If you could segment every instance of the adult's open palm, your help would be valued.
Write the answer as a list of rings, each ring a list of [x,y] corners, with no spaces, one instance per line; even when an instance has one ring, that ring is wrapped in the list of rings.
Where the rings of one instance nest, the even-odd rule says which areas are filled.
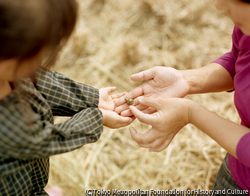
[[[170,98],[172,97],[181,98],[187,95],[189,88],[187,82],[183,77],[180,71],[170,67],[161,67],[157,66],[145,71],[132,75],[131,78],[134,82],[138,82],[145,81],[144,83],[131,91],[121,98],[116,101],[116,107],[115,111],[120,114],[120,113],[125,116],[129,116],[133,114],[128,110],[128,106],[125,102],[124,97],[129,97],[135,99],[134,104],[139,110],[143,110],[147,113],[151,113],[155,112],[155,108],[149,108],[140,104],[135,98],[142,96],[156,98],[154,97]]]

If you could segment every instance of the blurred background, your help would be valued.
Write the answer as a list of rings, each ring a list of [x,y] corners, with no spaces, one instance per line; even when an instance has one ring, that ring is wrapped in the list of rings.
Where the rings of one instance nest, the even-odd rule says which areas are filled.
[[[233,28],[233,23],[222,13],[216,10],[212,0],[97,0],[79,0],[79,18],[76,30],[58,60],[55,70],[60,72],[80,82],[99,88],[111,86],[117,86],[117,93],[132,90],[140,84],[130,81],[130,75],[150,68],[154,66],[165,66],[180,69],[189,69],[204,66],[231,49],[231,35]],[[147,190],[151,189],[160,190],[175,189],[179,190],[192,189],[211,189],[221,163],[226,153],[219,145],[192,125],[188,125],[178,133],[168,148],[159,153],[151,153],[146,149],[140,148],[131,138],[128,127],[135,127],[141,134],[150,128],[146,125],[140,123],[136,120],[130,126],[116,130],[105,128],[101,138],[95,143],[86,145],[79,149],[69,153],[51,157],[51,172],[48,187],[61,186],[66,196],[77,196],[84,195],[86,189],[102,189],[109,190],[114,189]],[[223,93],[196,95],[190,95],[186,97],[199,103],[214,112],[239,124],[239,118],[233,104],[233,93]],[[67,119],[64,118],[56,118],[57,123]]]

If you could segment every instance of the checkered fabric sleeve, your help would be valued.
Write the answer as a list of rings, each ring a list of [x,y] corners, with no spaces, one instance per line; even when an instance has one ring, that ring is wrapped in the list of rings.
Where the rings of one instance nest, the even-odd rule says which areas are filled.
[[[97,141],[103,129],[102,124],[102,115],[100,111],[97,107],[99,99],[99,93],[97,89],[83,84],[77,83],[62,75],[56,72],[48,71],[43,68],[37,73],[37,80],[38,92],[32,82],[28,79],[23,80],[19,83],[19,87],[13,91],[11,95],[1,101],[0,106],[1,113],[0,118],[0,155],[1,159],[8,159],[13,158],[21,160],[45,157],[74,150],[85,144]],[[73,116],[65,122],[55,125],[53,123],[53,115]]]
[[[83,109],[91,107],[97,107],[99,102],[99,90],[92,87],[81,83],[76,82],[69,78],[59,73],[54,71],[50,71],[45,68],[41,67],[39,71],[37,72],[36,77],[37,86],[38,90],[44,97],[49,104],[52,110],[54,116],[71,116]]]
[[[97,108],[99,100],[99,91],[92,87],[78,83],[56,72],[49,71],[43,68],[36,73],[37,84],[36,88],[30,79],[23,79],[18,82],[18,86],[6,97],[0,101],[0,195],[12,196],[43,195],[49,195],[43,190],[48,181],[49,169],[49,156],[70,151],[80,147],[85,144],[97,141],[103,129],[102,124],[102,115],[99,109]],[[53,115],[67,116],[71,116],[70,119],[60,124],[54,125],[53,120]]]

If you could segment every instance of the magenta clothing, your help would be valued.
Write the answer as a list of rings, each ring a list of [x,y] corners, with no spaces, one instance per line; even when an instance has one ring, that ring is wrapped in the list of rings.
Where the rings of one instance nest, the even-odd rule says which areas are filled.
[[[234,97],[234,101],[238,112],[241,119],[241,124],[246,127],[250,128],[250,37],[242,33],[242,32],[239,28],[235,27],[232,35],[233,45],[232,50],[216,60],[214,62],[219,64],[223,66],[231,75],[234,81],[235,92]],[[232,176],[236,183],[244,190],[248,190],[250,196],[250,133],[249,133],[242,137],[237,146],[236,152],[238,159],[229,154],[228,159],[229,168]]]

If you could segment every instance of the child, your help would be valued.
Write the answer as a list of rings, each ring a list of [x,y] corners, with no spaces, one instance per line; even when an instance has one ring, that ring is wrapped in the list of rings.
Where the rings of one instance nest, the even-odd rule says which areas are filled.
[[[75,0],[16,0],[12,1],[6,0],[0,0],[0,116],[0,195],[16,196],[39,195],[49,195],[43,190],[48,181],[49,167],[49,156],[74,150],[88,143],[95,142],[99,138],[104,126],[115,128],[128,125],[134,120],[129,117],[122,117],[114,112],[114,100],[125,94],[113,95],[108,94],[115,91],[115,87],[104,88],[99,90],[83,84],[78,83],[58,73],[41,66],[42,62],[46,59],[46,67],[50,66],[55,60],[60,49],[70,36],[76,23],[77,7]],[[53,125],[53,115],[60,116],[72,116],[72,118],[62,123]]]
[[[126,97],[135,98],[142,95],[146,98],[136,98],[134,106],[130,106],[130,111],[125,109],[129,108],[124,104],[124,98],[119,99],[115,104],[122,105],[116,108],[116,112],[126,116],[133,115],[143,122],[153,126],[144,134],[138,134],[134,128],[130,129],[132,137],[139,145],[155,152],[161,151],[167,147],[179,130],[189,123],[191,123],[215,140],[219,144],[228,151],[228,153],[218,174],[214,186],[214,190],[227,190],[226,195],[235,193],[239,195],[246,195],[250,194],[250,112],[249,102],[250,98],[250,0],[217,0],[216,3],[217,8],[224,11],[233,21],[236,25],[233,34],[233,44],[232,51],[224,55],[207,66],[198,69],[179,71],[172,68],[160,67],[156,67],[140,73],[131,76],[131,79],[136,82],[147,80],[146,82],[126,95]],[[194,102],[182,98],[188,94],[225,91],[230,91],[235,90],[235,104],[242,121],[241,125],[236,124],[217,115],[211,112]],[[155,117],[149,114],[157,111]],[[237,190],[240,192],[233,192],[229,190]]]

